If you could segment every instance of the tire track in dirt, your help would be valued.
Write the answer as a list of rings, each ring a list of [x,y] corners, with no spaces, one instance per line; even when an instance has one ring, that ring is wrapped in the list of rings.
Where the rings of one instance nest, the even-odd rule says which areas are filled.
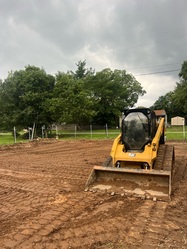
[[[42,248],[50,248],[54,243],[57,248],[91,248],[92,246],[102,244],[110,240],[113,236],[115,234],[122,230],[117,239],[124,235],[124,231],[130,229],[125,226],[125,221],[133,219],[133,216],[129,216],[129,207],[132,213],[131,202],[127,199],[122,198],[119,201],[119,197],[106,197],[105,195],[89,193],[84,193],[84,195],[73,197],[75,198],[67,200],[65,196],[60,205],[55,206],[51,206],[51,210],[49,210],[32,219],[32,223],[28,222],[17,228],[17,230],[11,235],[15,238],[12,242],[8,237],[4,244],[6,246],[12,243],[15,248],[36,248],[42,244]],[[22,242],[16,240],[18,234],[22,235]],[[110,216],[116,209],[116,218]],[[41,226],[37,228],[36,224],[40,224]],[[116,225],[116,219],[118,216],[118,221]],[[140,204],[136,202],[136,207]],[[125,216],[124,210],[126,210],[126,214]]]
[[[105,141],[98,144],[97,141],[85,142],[81,142],[65,143],[66,142],[49,145],[45,145],[32,148],[20,149],[15,153],[8,153],[8,151],[3,151],[0,156],[2,162],[3,168],[0,172],[0,195],[1,199],[0,208],[0,223],[1,227],[0,238],[0,248],[7,249],[13,248],[18,249],[22,248],[27,249],[35,248],[40,249],[68,248],[91,249],[116,249],[121,248],[134,249],[139,248],[144,249],[149,248],[187,248],[187,186],[186,182],[187,178],[187,143],[182,144],[175,143],[176,153],[176,168],[173,180],[173,194],[171,203],[161,202],[156,202],[117,195],[112,196],[107,194],[98,193],[84,192],[84,185],[92,166],[105,159],[111,147],[111,142]],[[55,145],[58,152],[55,154]]]

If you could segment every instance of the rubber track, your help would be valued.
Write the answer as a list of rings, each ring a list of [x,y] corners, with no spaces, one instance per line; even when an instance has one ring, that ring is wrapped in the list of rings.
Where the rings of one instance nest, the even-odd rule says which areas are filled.
[[[158,152],[157,158],[155,162],[154,167],[155,170],[159,170],[172,171],[172,169],[174,161],[174,149],[172,145],[160,145]]]

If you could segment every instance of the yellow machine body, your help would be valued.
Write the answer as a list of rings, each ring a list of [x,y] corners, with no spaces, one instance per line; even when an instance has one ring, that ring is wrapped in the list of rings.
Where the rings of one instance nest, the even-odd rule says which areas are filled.
[[[112,159],[113,167],[119,161],[123,163],[124,161],[123,167],[127,166],[138,168],[140,167],[140,163],[142,163],[147,164],[152,170],[154,161],[156,160],[159,147],[159,142],[162,135],[163,135],[165,122],[164,123],[164,118],[161,118],[160,122],[159,122],[156,134],[152,142],[145,145],[144,151],[140,152],[132,151],[125,151],[125,147],[124,146],[121,142],[121,134],[115,139],[112,148],[110,155],[111,155]]]
[[[125,137],[127,133],[131,131],[131,126],[123,128],[121,134],[118,135],[114,141],[111,149],[110,156],[103,166],[94,166],[86,184],[86,190],[95,191],[99,191],[103,190],[109,192],[125,195],[131,195],[140,196],[146,198],[156,198],[160,200],[170,199],[171,193],[172,172],[174,161],[174,150],[173,146],[165,144],[165,115],[157,116],[149,109],[134,109],[126,112],[126,117],[137,116],[136,118],[137,122],[130,120],[135,124],[138,122],[142,123],[144,129],[148,131],[149,135],[149,139],[142,145],[137,150],[136,141],[144,141],[144,137],[138,140],[137,136],[135,132],[127,138]],[[128,139],[134,143],[133,147],[127,143]],[[144,116],[147,123],[143,123]],[[138,133],[141,137],[144,133],[142,129],[142,134]],[[153,119],[157,119],[152,123],[151,123]],[[127,121],[127,126],[131,122]]]

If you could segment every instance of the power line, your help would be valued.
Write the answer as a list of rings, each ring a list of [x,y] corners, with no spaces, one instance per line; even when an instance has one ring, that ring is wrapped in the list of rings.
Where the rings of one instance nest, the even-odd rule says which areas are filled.
[[[182,64],[178,62],[178,63],[163,64],[157,65],[142,66],[141,67],[127,68],[126,70],[140,69],[141,69],[144,68],[142,69],[148,68],[155,67],[159,67],[163,66],[161,67],[165,66],[176,65]]]
[[[133,76],[140,76],[151,75],[155,74],[168,73],[173,72],[180,71],[180,69],[175,69],[173,70],[164,71],[154,72],[146,73],[135,75]]]

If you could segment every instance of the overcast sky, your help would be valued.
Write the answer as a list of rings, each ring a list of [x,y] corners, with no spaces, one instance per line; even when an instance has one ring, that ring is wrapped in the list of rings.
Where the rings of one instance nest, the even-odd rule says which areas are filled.
[[[87,66],[99,71],[105,68],[118,69],[124,69],[133,74],[147,93],[139,100],[137,105],[142,105],[149,108],[160,96],[174,89],[176,82],[179,81],[178,74],[184,60],[187,60],[187,0],[68,0],[0,0],[0,78],[5,80],[9,71],[13,71],[22,69],[28,65],[33,65],[44,68],[46,72],[54,75],[59,71],[76,70],[76,63],[80,60],[86,60]],[[169,71],[164,73],[158,72]]]

